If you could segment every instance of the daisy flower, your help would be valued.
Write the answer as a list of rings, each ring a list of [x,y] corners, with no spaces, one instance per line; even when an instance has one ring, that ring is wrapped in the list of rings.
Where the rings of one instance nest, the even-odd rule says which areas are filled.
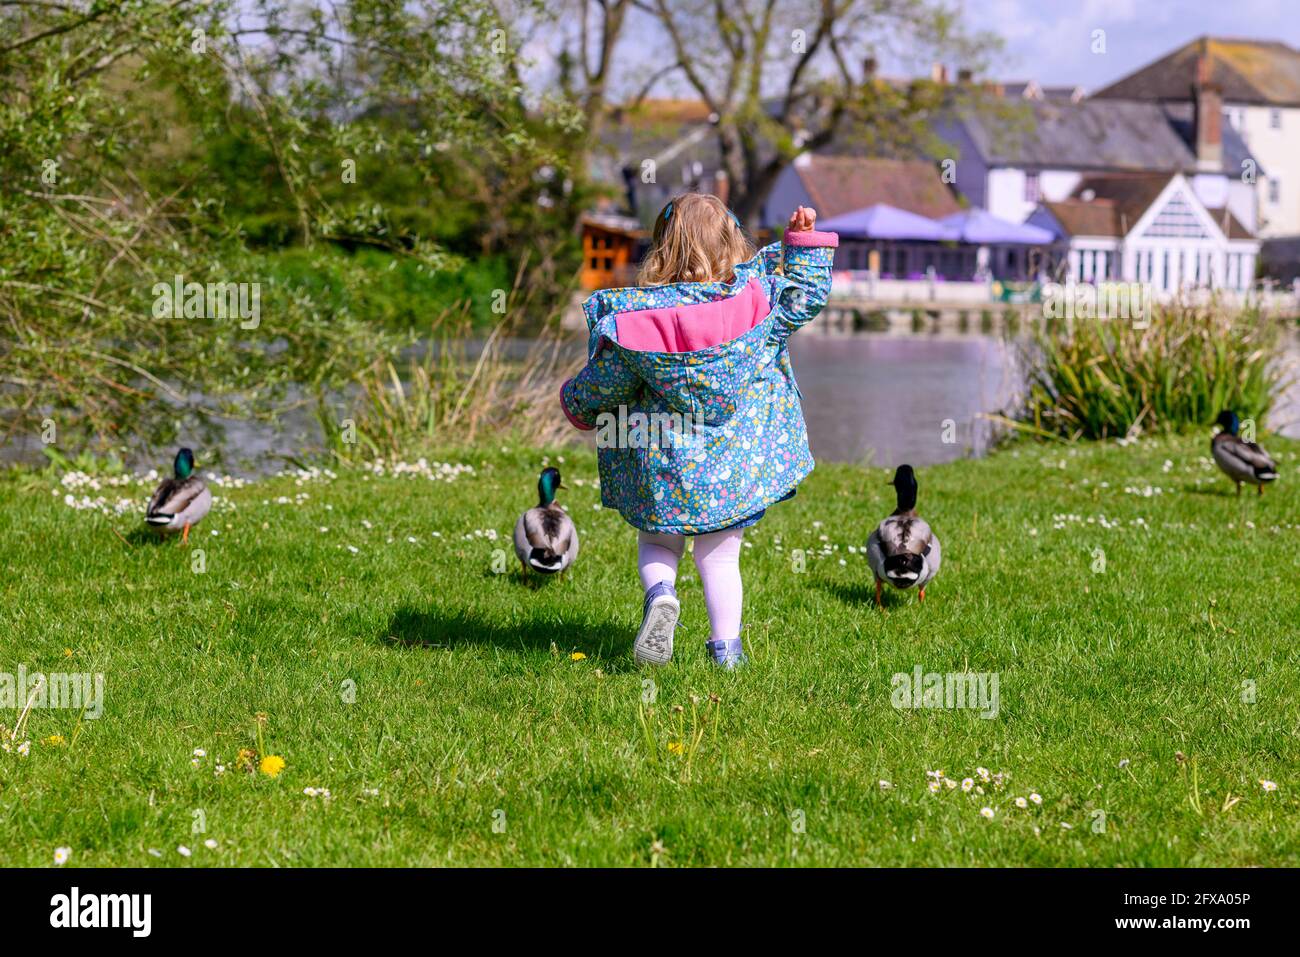
[[[987,806],[982,808],[979,813],[984,817],[991,820],[994,816],[994,812],[992,808]]]
[[[71,853],[71,849],[67,847],[57,847],[54,852],[54,862],[56,866],[62,866],[67,863],[70,858]]]

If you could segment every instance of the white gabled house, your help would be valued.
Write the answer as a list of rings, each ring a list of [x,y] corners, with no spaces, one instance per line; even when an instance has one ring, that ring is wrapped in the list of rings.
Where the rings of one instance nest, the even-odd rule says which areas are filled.
[[[1145,283],[1158,299],[1195,289],[1250,290],[1253,281],[1260,243],[1225,206],[1217,208],[1207,207],[1188,178],[1180,173],[1098,174],[1082,178],[1070,198],[1040,203],[1026,222],[1048,229],[1058,236],[1048,277],[1061,281],[1089,282],[1118,281]]]
[[[1223,134],[1240,137],[1259,162],[1257,195],[1258,221],[1242,220],[1264,239],[1300,235],[1300,178],[1295,161],[1300,152],[1300,51],[1278,40],[1201,36],[1094,94],[1098,100],[1118,99],[1154,103],[1168,109],[1194,110],[1198,91],[1208,84],[1214,91],[1227,124]],[[1232,171],[1239,181],[1243,170],[1239,161]]]

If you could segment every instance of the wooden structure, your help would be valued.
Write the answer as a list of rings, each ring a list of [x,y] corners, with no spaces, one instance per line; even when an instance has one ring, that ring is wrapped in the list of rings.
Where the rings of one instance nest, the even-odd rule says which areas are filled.
[[[647,233],[635,218],[611,214],[591,213],[581,217],[583,263],[581,274],[581,283],[584,290],[590,291],[632,284],[642,248],[647,238]]]

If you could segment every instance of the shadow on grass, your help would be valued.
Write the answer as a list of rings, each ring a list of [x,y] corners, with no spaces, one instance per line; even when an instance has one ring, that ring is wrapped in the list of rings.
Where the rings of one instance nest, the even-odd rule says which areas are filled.
[[[514,565],[506,572],[500,574],[489,569],[485,570],[481,577],[486,580],[495,583],[504,580],[512,585],[534,591],[550,587],[559,587],[569,573],[563,572],[552,574],[545,574],[522,570],[518,565]]]
[[[108,525],[110,537],[126,543],[131,546],[157,547],[178,545],[180,541],[180,535],[176,533],[163,533],[152,527],[141,524],[124,533]],[[195,536],[195,529],[191,528],[191,537]]]
[[[1229,483],[1226,487],[1218,484],[1208,487],[1194,485],[1186,482],[1183,486],[1183,491],[1188,494],[1218,498],[1236,498],[1237,494],[1233,485]],[[1242,496],[1246,495],[1243,490]]]
[[[410,646],[453,649],[471,646],[494,646],[505,649],[549,652],[554,644],[558,653],[566,657],[574,652],[581,652],[590,658],[607,662],[606,671],[615,672],[630,669],[633,665],[628,652],[632,640],[628,625],[610,621],[596,622],[580,619],[560,621],[541,616],[507,624],[482,619],[465,610],[438,608],[422,609],[409,607],[399,608],[389,621],[380,641]]]
[[[838,581],[818,581],[816,586],[848,605],[861,606],[876,612],[874,581],[846,583]],[[916,602],[916,594],[913,589],[903,593],[891,586],[882,588],[882,602],[886,608]]]

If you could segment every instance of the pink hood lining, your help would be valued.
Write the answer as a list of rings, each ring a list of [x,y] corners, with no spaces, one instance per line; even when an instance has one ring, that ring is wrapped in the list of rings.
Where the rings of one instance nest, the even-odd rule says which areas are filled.
[[[752,278],[738,295],[720,301],[648,309],[622,313],[616,316],[617,341],[623,348],[638,352],[688,353],[703,350],[739,338],[764,321],[772,311],[760,280]]]

